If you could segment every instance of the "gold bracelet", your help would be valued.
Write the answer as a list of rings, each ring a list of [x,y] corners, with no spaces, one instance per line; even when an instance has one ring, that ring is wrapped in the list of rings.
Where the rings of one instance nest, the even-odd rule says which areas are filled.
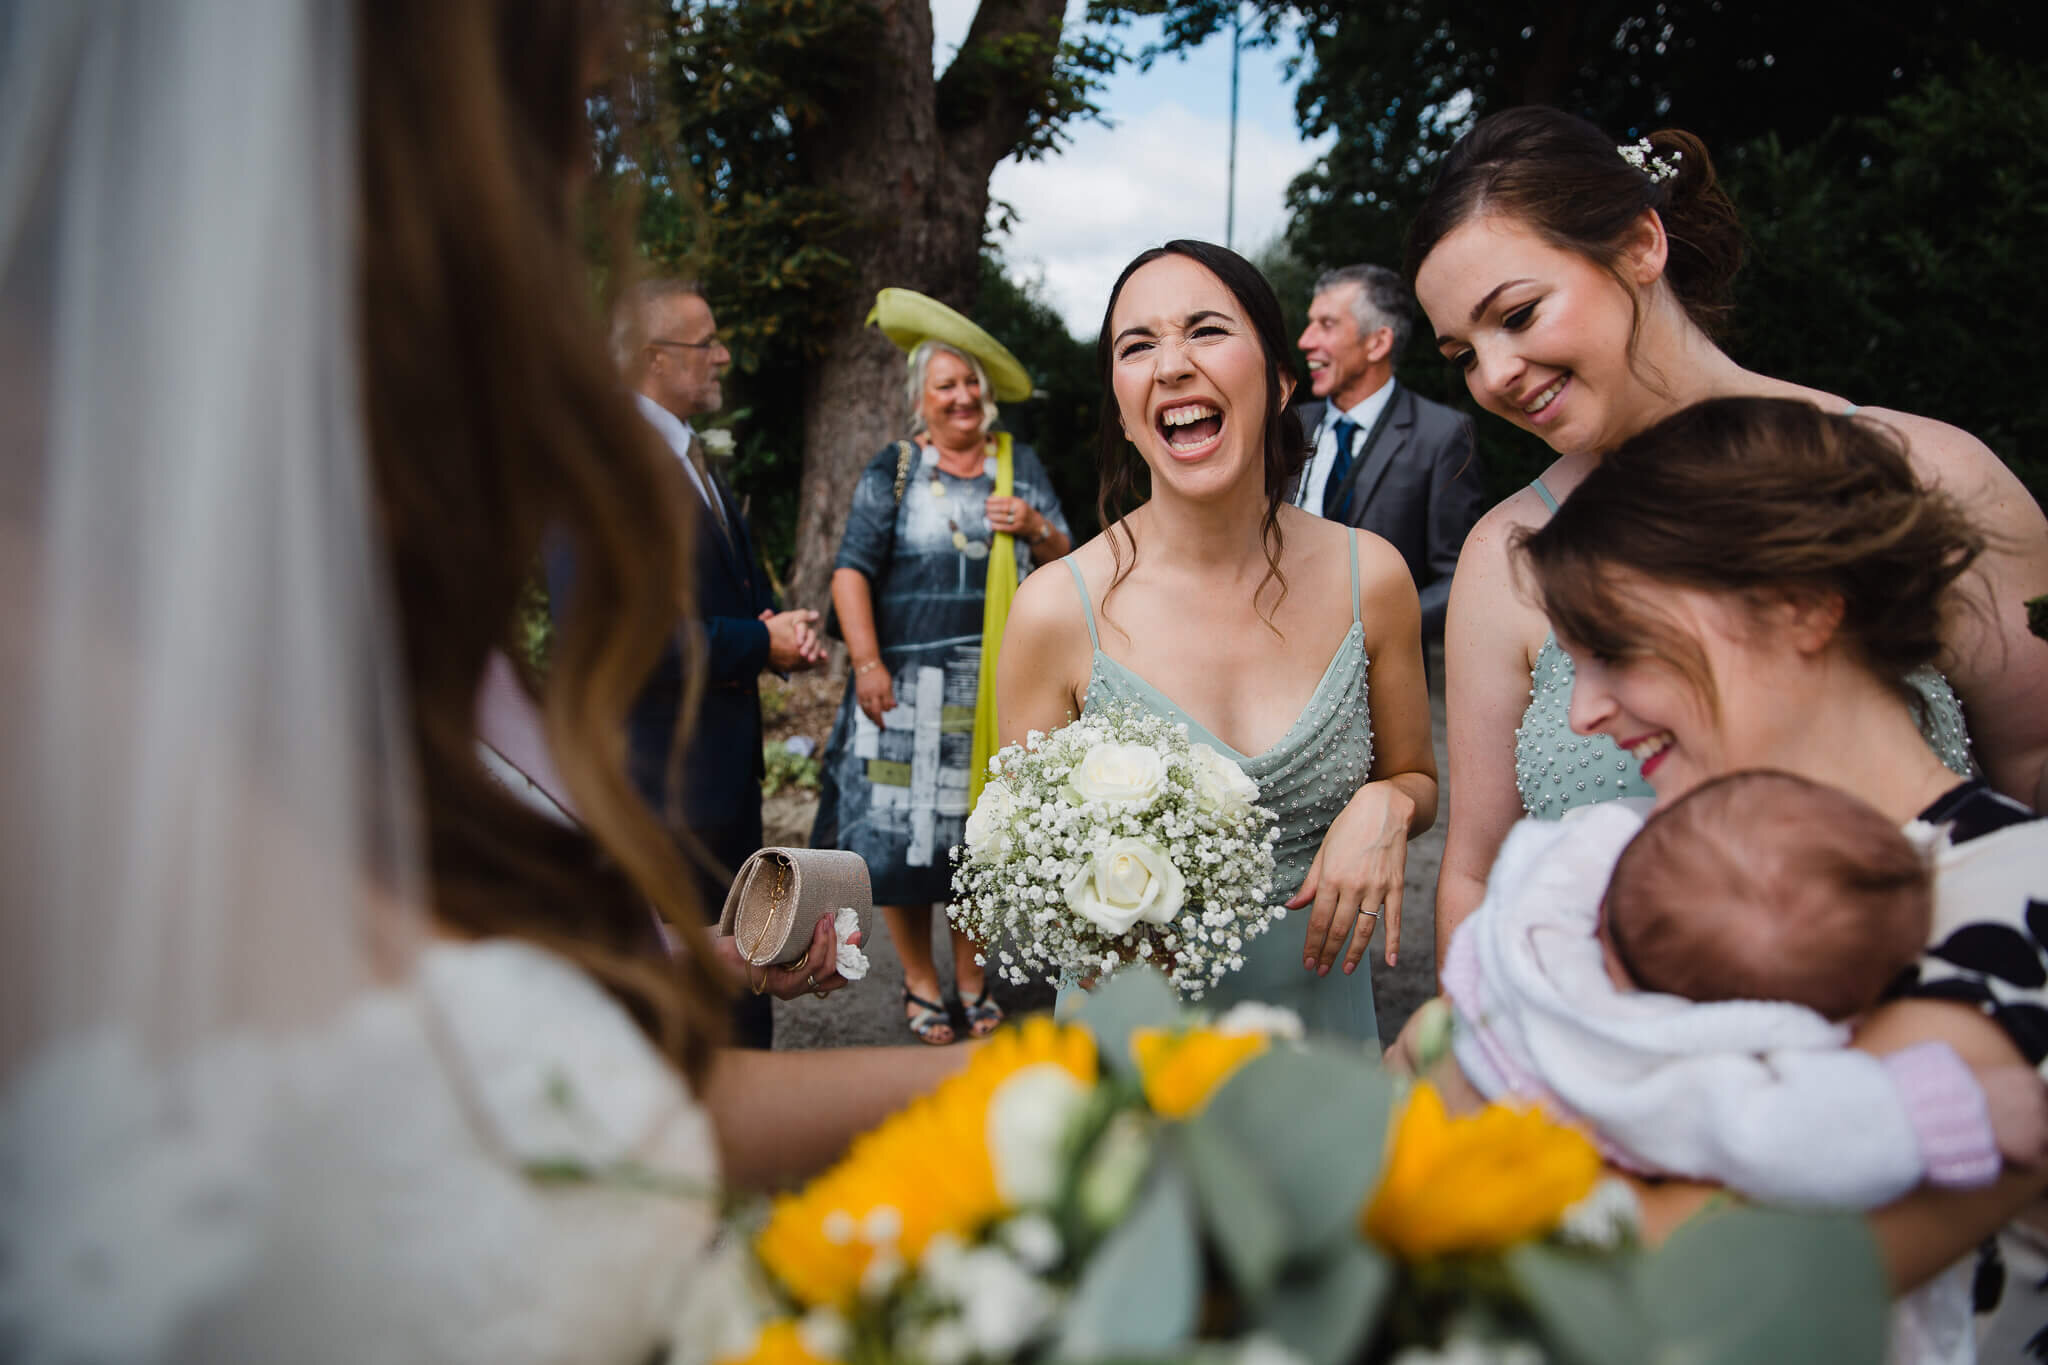
[[[878,657],[857,665],[854,670],[854,676],[858,677],[870,670],[880,666],[882,662]]]

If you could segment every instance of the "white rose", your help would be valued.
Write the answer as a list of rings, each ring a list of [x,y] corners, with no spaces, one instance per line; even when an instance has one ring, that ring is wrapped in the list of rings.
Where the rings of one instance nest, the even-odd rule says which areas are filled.
[[[728,429],[707,429],[696,434],[704,452],[710,458],[723,460],[731,458],[735,447],[734,437]]]
[[[1259,794],[1258,785],[1241,767],[1208,745],[1198,743],[1191,745],[1190,754],[1193,781],[1198,801],[1206,810],[1234,818],[1255,803]]]
[[[1140,920],[1155,924],[1169,924],[1182,907],[1185,893],[1185,878],[1164,851],[1149,840],[1122,837],[1093,853],[1066,887],[1066,902],[1077,914],[1112,935],[1122,935]]]
[[[1072,1120],[1087,1102],[1088,1090],[1060,1065],[1045,1063],[1022,1068],[1004,1081],[991,1096],[986,1123],[987,1147],[998,1191],[1012,1208],[1049,1207],[1058,1196],[1064,1138]]]
[[[1157,750],[1142,744],[1099,743],[1091,746],[1069,775],[1068,786],[1075,798],[1082,802],[1093,800],[1147,806],[1154,800],[1164,785],[1165,761]]]
[[[980,861],[998,860],[1010,851],[1018,803],[1006,783],[991,779],[965,821],[964,839],[970,855]]]
[[[1261,1034],[1284,1040],[1300,1041],[1305,1035],[1304,1021],[1295,1010],[1253,1001],[1244,1001],[1233,1006],[1217,1019],[1213,1028],[1221,1035]]]

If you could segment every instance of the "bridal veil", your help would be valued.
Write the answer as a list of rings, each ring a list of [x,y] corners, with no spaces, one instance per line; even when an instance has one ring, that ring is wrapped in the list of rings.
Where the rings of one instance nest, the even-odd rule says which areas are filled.
[[[215,1180],[234,1150],[236,1089],[221,1057],[324,1024],[350,999],[407,975],[422,919],[399,659],[373,529],[355,365],[355,109],[351,6],[344,0],[0,0],[0,578],[0,1146],[0,1356],[143,1358],[173,1325],[176,1305],[233,1262],[235,1214]],[[31,1308],[49,1322],[71,1303],[70,1341],[25,1335]]]

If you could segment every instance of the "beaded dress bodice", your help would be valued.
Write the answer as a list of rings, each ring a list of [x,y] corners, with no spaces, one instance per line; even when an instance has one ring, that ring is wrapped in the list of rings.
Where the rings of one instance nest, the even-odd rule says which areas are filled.
[[[1619,797],[1654,796],[1635,759],[1604,734],[1578,735],[1570,728],[1569,711],[1575,672],[1570,658],[1559,646],[1554,635],[1547,635],[1532,667],[1530,699],[1515,737],[1515,769],[1517,785],[1527,816],[1556,820],[1573,808]],[[1923,736],[1945,765],[1962,777],[1977,773],[1961,705],[1945,676],[1931,668],[1923,668],[1905,678],[1917,696],[1916,714]],[[1539,479],[1530,485],[1554,512],[1557,503]]]
[[[1369,778],[1373,755],[1368,699],[1368,660],[1358,614],[1358,563],[1354,536],[1351,563],[1354,618],[1300,716],[1276,743],[1258,755],[1245,755],[1212,734],[1158,688],[1102,650],[1089,595],[1078,569],[1068,560],[1086,613],[1094,655],[1083,709],[1113,703],[1131,704],[1186,724],[1191,738],[1230,758],[1260,785],[1259,804],[1273,812],[1279,824],[1273,901],[1284,902],[1300,887],[1332,822]],[[1244,967],[1231,974],[1202,1001],[1220,1007],[1243,999],[1283,1005],[1300,1011],[1311,1030],[1376,1040],[1369,973],[1364,963],[1351,978],[1334,969],[1320,980],[1301,967],[1307,911],[1279,922],[1246,946]]]
[[[1572,731],[1568,716],[1574,676],[1573,664],[1551,635],[1546,637],[1532,669],[1530,698],[1514,742],[1516,781],[1527,816],[1551,820],[1576,807],[1620,797],[1654,796],[1652,789],[1641,776],[1639,763],[1604,734],[1580,735]]]

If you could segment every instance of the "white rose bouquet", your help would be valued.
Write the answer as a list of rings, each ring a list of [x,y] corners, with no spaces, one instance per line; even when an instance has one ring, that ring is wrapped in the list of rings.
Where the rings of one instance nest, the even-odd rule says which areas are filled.
[[[1242,964],[1244,945],[1286,913],[1269,903],[1278,830],[1272,814],[1257,805],[1258,784],[1225,756],[1188,738],[1186,727],[1137,708],[1112,707],[998,752],[990,761],[991,777],[965,825],[965,846],[955,849],[953,922],[996,955],[995,969],[1020,985],[1035,972],[1062,983],[1111,973],[1132,962],[1148,961],[1164,970],[1182,994],[1194,999]]]

